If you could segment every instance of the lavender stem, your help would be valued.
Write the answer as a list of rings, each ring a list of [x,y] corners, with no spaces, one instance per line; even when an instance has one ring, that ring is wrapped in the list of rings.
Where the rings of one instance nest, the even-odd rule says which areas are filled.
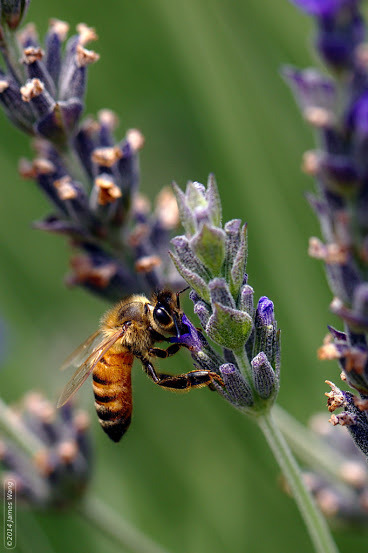
[[[305,486],[301,472],[271,412],[258,417],[257,422],[265,437],[289,485],[308,531],[316,553],[339,553],[329,530],[328,525],[318,509],[312,496]]]

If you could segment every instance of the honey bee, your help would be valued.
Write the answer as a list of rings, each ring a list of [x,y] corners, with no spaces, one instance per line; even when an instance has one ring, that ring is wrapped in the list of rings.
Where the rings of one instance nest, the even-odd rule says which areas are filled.
[[[85,341],[66,359],[61,369],[73,366],[78,368],[63,390],[57,405],[61,407],[72,397],[92,372],[95,405],[100,424],[103,429],[113,441],[118,442],[130,425],[132,410],[131,368],[135,357],[140,360],[147,375],[159,386],[175,391],[183,391],[212,385],[214,380],[223,385],[222,379],[214,372],[203,370],[195,370],[175,376],[157,372],[150,359],[154,357],[164,358],[174,355],[185,344],[173,343],[163,350],[154,346],[156,342],[165,341],[171,336],[179,338],[188,332],[188,328],[182,321],[183,312],[180,307],[179,295],[169,290],[163,290],[153,295],[151,301],[141,295],[134,295],[120,301],[102,317],[100,328]]]

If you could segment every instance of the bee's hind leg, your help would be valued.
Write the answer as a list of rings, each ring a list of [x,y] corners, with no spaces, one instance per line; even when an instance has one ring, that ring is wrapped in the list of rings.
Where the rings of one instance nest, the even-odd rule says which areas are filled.
[[[153,381],[153,382],[162,387],[174,391],[188,391],[193,388],[199,388],[208,386],[212,387],[214,381],[218,382],[222,387],[224,385],[223,381],[219,375],[214,372],[203,370],[195,370],[178,375],[170,375],[156,372],[152,364],[147,360],[142,360],[144,369],[147,374]]]

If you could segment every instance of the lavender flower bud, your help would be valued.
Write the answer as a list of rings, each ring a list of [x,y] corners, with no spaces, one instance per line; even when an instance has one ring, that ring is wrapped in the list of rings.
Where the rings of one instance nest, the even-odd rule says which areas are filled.
[[[243,377],[235,365],[228,363],[220,366],[219,369],[225,384],[226,392],[230,401],[237,407],[249,408],[253,406],[254,402],[252,391],[248,383]]]
[[[53,99],[47,90],[45,90],[45,86],[41,80],[37,78],[27,80],[26,84],[20,88],[21,95],[24,102],[30,102],[31,105],[37,117],[43,117],[47,115],[54,107],[55,103]]]
[[[239,351],[245,344],[249,336],[252,329],[252,319],[247,313],[216,303],[213,306],[213,313],[206,326],[206,331],[211,339],[223,347]]]
[[[210,281],[209,287],[211,298],[211,303],[213,304],[218,303],[235,309],[236,305],[234,300],[230,292],[230,290],[224,278],[216,278]]]
[[[178,236],[171,240],[171,242],[175,248],[176,254],[177,254],[176,258],[180,264],[180,266],[189,270],[201,277],[204,281],[208,282],[210,278],[210,274],[200,259],[196,256],[192,245],[192,241],[190,241],[184,236]]]
[[[246,311],[253,319],[254,313],[254,307],[253,303],[254,291],[252,287],[246,284],[241,288],[240,295],[239,304],[239,308],[244,311]]]
[[[181,221],[186,231],[187,235],[194,235],[200,228],[202,224],[207,223],[215,227],[221,225],[221,204],[216,183],[213,175],[210,174],[207,185],[207,191],[200,183],[194,182],[189,182],[185,194],[174,184],[174,191],[177,198]]]
[[[241,219],[234,219],[225,223],[224,228],[227,237],[226,244],[226,265],[231,267],[237,254],[239,247],[241,231]]]
[[[263,295],[259,300],[255,316],[255,332],[253,350],[253,355],[263,352],[274,369],[277,376],[278,376],[280,367],[280,335],[278,330],[277,332],[277,324],[274,318],[274,313],[273,302]]]
[[[120,179],[120,186],[123,192],[123,199],[126,204],[126,207],[130,207],[131,199],[133,195],[137,192],[139,181],[139,171],[138,150],[143,147],[144,139],[143,135],[137,129],[131,129],[127,133],[126,137],[120,144],[120,148],[123,156],[118,161],[117,166]],[[177,207],[175,206],[172,211],[177,212]]]
[[[256,327],[263,327],[272,325],[274,322],[274,309],[273,302],[266,297],[267,296],[263,296],[259,299],[258,303],[256,315]]]
[[[168,252],[176,268],[181,275],[190,286],[207,302],[211,301],[210,300],[210,296],[207,284],[200,276],[184,266],[180,262],[178,257],[171,252]]]
[[[330,421],[334,425],[338,425],[346,426],[355,443],[368,459],[368,420],[367,413],[368,406],[366,401],[360,400],[350,392],[343,391],[329,381],[325,381],[331,386],[331,392],[327,393],[328,401],[328,407],[330,412],[334,412],[336,409],[343,408],[343,412],[337,415],[332,415]]]
[[[318,355],[320,359],[334,359],[338,360],[340,367],[343,372],[344,378],[350,386],[356,389],[363,395],[368,395],[368,356],[366,339],[364,335],[354,335],[349,332],[349,340],[347,334],[336,330],[331,327],[329,327],[332,336],[334,340],[332,343],[329,334],[325,339],[323,346],[318,351]]]
[[[239,350],[245,345],[253,326],[252,318],[246,312],[235,309],[235,303],[226,284],[225,280],[221,279],[216,279],[210,282],[211,302],[213,312],[206,326],[206,331],[211,339],[223,347],[228,349]]]
[[[87,70],[88,65],[99,60],[99,55],[92,51],[85,49],[83,45],[85,42],[81,35],[77,35],[70,38],[66,46],[66,52],[61,66],[59,80],[60,85],[59,96],[60,100],[68,100],[72,98],[77,98],[83,102],[86,88]],[[90,39],[96,39],[96,35],[92,31]]]
[[[224,270],[226,276],[230,283],[230,287],[233,297],[237,298],[239,293],[240,288],[243,282],[246,268],[247,252],[247,227],[246,223],[242,228],[240,220],[233,220],[226,223],[224,228],[227,236],[226,245],[226,256]]]
[[[190,243],[191,248],[197,257],[204,265],[208,269],[212,275],[217,275],[221,270],[225,256],[225,232],[221,229],[209,226],[205,223],[195,235],[191,238]]]
[[[272,367],[266,356],[262,351],[257,356],[253,358],[251,362],[254,388],[262,399],[268,400],[276,395],[278,390],[279,384],[278,380]]]
[[[69,25],[62,21],[55,19],[50,19],[49,27],[45,42],[46,48],[44,63],[49,74],[53,81],[54,85],[58,84],[58,80],[60,72],[62,60],[62,46],[69,29]]]
[[[31,46],[24,49],[22,61],[25,67],[26,73],[29,79],[31,80],[35,78],[40,80],[44,85],[46,89],[52,97],[56,97],[56,89],[55,84],[44,63],[43,60],[45,53],[40,47],[35,47]]]
[[[82,122],[74,139],[74,147],[80,159],[87,176],[91,179],[95,176],[95,171],[92,159],[92,153],[95,147],[96,133],[99,124],[91,118],[87,118]]]
[[[1,0],[0,5],[1,25],[7,25],[9,29],[14,30],[18,27],[26,13],[30,0]]]
[[[196,302],[195,301],[194,311],[200,320],[202,326],[205,328],[210,318],[211,314],[211,310],[208,305],[204,302],[200,300]]]

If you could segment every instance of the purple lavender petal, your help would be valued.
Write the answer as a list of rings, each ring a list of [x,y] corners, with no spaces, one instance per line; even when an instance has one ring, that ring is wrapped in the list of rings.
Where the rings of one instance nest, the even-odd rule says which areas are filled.
[[[133,151],[129,143],[125,139],[120,145],[123,156],[118,160],[117,165],[118,172],[120,180],[120,186],[123,192],[130,194],[134,194],[138,188],[139,182],[139,169],[138,156]]]
[[[62,22],[61,22],[55,20],[51,22],[45,41],[45,58],[44,62],[47,70],[53,80],[55,87],[57,87],[62,63],[62,50],[63,40],[67,32],[68,26]]]
[[[358,171],[351,158],[347,156],[328,155],[323,158],[321,165],[321,170],[326,174],[327,178],[336,183],[341,183],[346,186],[350,185],[351,186],[356,184],[358,179]]]
[[[317,48],[325,61],[333,67],[340,68],[346,67],[350,70],[354,60],[354,55],[357,45],[363,41],[365,37],[365,25],[364,21],[360,15],[352,13],[351,20],[344,23],[340,26],[327,20],[322,21],[317,42]]]
[[[79,240],[88,238],[87,237],[86,231],[81,227],[76,224],[53,215],[51,215],[42,220],[35,221],[32,226],[37,229],[46,231],[52,233],[66,235],[79,239]]]
[[[262,296],[258,302],[256,313],[256,326],[266,326],[274,324],[274,307],[273,302],[266,297],[267,296]]]
[[[70,37],[66,44],[65,51],[60,71],[58,84],[59,92],[59,99],[62,100],[66,99],[65,95],[69,92],[67,89],[70,83],[70,74],[74,71],[75,67],[75,58],[77,47],[80,42],[80,38],[78,35],[74,35]]]
[[[178,337],[172,337],[168,340],[173,343],[178,343],[183,344],[190,349],[196,352],[200,351],[202,348],[202,343],[199,334],[197,330],[188,318],[184,313],[182,317],[182,322],[187,328],[188,332]]]
[[[336,90],[334,82],[330,78],[313,68],[309,68],[304,70],[300,70],[290,66],[285,66],[282,71],[283,76],[291,88],[298,103],[302,109],[310,106],[317,107],[321,107],[327,109],[333,109],[336,101]]]
[[[364,91],[361,95],[352,105],[346,117],[346,123],[350,128],[351,130],[356,132],[360,135],[366,137],[368,136],[368,91]]]
[[[332,335],[334,339],[342,342],[347,342],[347,334],[344,332],[340,331],[329,325],[328,324],[328,329]]]
[[[320,18],[330,17],[336,15],[338,11],[345,7],[354,7],[358,4],[360,0],[289,0],[293,3],[303,11],[309,15],[311,15]]]

